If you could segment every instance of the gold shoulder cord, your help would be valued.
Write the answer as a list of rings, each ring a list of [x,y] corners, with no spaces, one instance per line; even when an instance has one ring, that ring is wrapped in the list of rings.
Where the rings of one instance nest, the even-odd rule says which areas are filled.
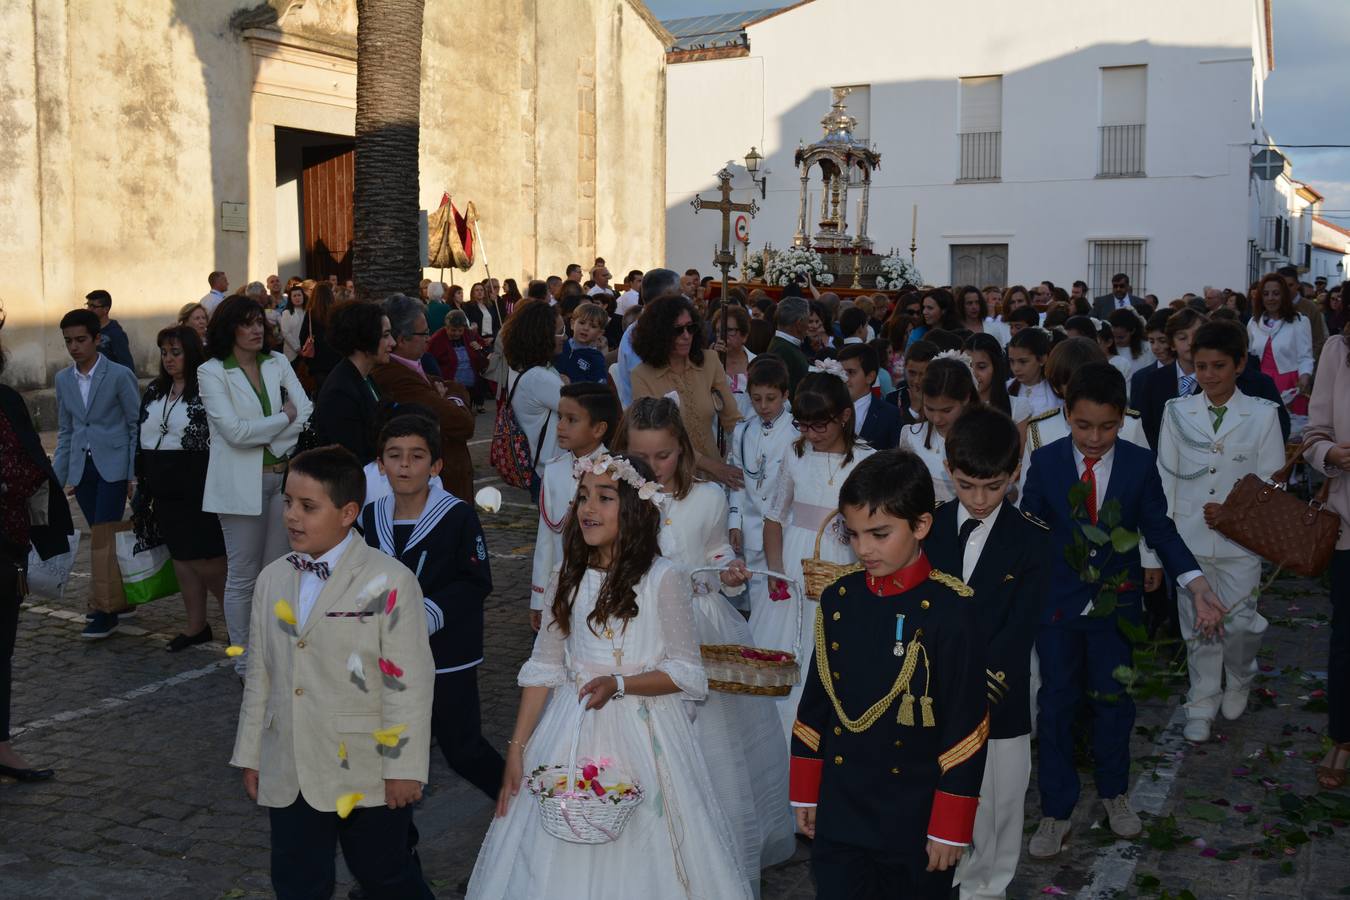
[[[911,641],[901,670],[888,693],[871,706],[856,720],[849,718],[845,713],[836,695],[829,674],[830,668],[824,630],[823,608],[818,605],[815,626],[816,648],[819,676],[836,714],[843,726],[853,733],[862,733],[871,727],[882,716],[901,693],[906,692],[917,664],[920,647],[917,634]]]

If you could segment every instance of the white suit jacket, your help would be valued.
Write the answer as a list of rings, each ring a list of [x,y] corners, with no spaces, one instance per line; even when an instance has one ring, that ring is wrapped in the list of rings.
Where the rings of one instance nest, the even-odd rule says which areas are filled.
[[[728,528],[742,530],[743,549],[751,551],[763,550],[763,510],[769,505],[770,497],[777,488],[784,456],[798,435],[791,423],[791,412],[785,409],[766,435],[760,418],[751,411],[750,416],[736,425],[729,450],[729,464],[742,470],[745,480],[742,488],[731,491]]]
[[[1237,391],[1226,405],[1226,411],[1218,432],[1214,432],[1208,400],[1203,393],[1169,400],[1164,409],[1158,447],[1157,461],[1170,515],[1186,545],[1196,557],[1225,558],[1248,556],[1252,553],[1205,525],[1203,512],[1206,503],[1222,503],[1239,479],[1250,473],[1267,479],[1285,463],[1284,445],[1276,403]],[[1241,598],[1224,598],[1229,603]]]
[[[1269,339],[1273,344],[1273,352],[1277,368],[1282,373],[1295,372],[1311,375],[1314,369],[1311,324],[1307,318],[1300,314],[1292,322],[1284,321],[1272,337],[1260,326],[1258,316],[1253,316],[1248,324],[1249,350],[1260,360],[1263,356]]]
[[[364,794],[360,807],[384,805],[384,779],[428,780],[434,664],[428,641],[422,591],[415,576],[403,564],[358,539],[349,543],[303,624],[297,627],[281,621],[273,607],[283,598],[298,612],[299,574],[284,557],[265,567],[256,582],[252,606],[248,671],[231,765],[259,771],[258,804],[267,807],[288,807],[300,793],[316,811],[334,811],[337,797],[353,792]],[[397,725],[407,726],[396,749],[379,745],[371,733]],[[379,659],[390,660],[404,671],[397,679],[381,674]],[[353,655],[359,658],[364,677],[359,679],[348,666]],[[384,615],[389,591],[398,590],[393,613]],[[333,614],[374,610],[366,617]]]
[[[264,358],[260,356],[260,374],[273,414],[264,417],[262,405],[243,371],[213,358],[198,368],[199,391],[211,426],[211,448],[202,507],[204,511],[222,514],[257,515],[261,513],[262,471],[265,445],[279,459],[290,453],[312,412],[313,406],[287,359],[277,352]],[[298,411],[295,421],[291,423],[282,411],[283,401],[281,395],[283,387]]]

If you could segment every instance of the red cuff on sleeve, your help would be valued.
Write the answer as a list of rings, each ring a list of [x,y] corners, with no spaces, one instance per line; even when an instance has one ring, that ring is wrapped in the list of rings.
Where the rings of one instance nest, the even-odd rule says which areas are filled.
[[[972,839],[974,822],[979,798],[954,795],[939,790],[935,792],[927,833],[936,838],[956,844],[969,845]]]
[[[792,756],[790,762],[790,802],[813,804],[818,802],[819,789],[823,765],[823,759]]]

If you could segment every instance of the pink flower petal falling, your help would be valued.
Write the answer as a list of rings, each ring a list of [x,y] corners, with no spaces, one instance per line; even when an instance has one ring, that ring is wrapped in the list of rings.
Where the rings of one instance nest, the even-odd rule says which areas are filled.
[[[386,601],[385,610],[385,614],[388,615],[392,613],[396,603],[397,593],[397,589],[392,589],[389,593]]]
[[[379,658],[378,663],[381,672],[391,677],[398,678],[403,676],[404,672],[401,668],[392,661],[384,658]]]

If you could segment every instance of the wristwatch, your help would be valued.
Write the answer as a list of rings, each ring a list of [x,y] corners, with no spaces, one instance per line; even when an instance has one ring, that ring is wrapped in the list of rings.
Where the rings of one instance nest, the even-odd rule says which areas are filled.
[[[623,698],[626,694],[624,676],[617,674],[612,675],[616,680],[617,684],[617,688],[611,699],[617,700]]]

